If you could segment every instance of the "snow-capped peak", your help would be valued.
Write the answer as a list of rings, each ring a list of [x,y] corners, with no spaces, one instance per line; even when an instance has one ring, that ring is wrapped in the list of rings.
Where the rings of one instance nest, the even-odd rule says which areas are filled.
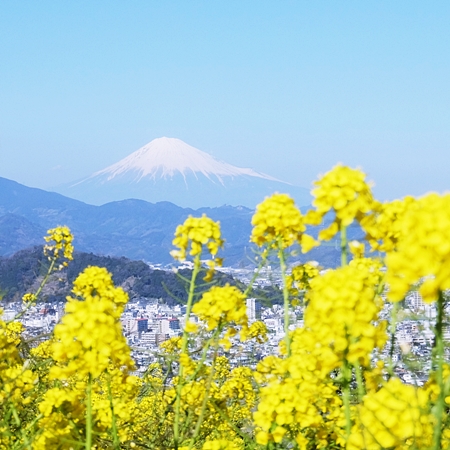
[[[163,137],[155,139],[118,162],[93,174],[91,178],[105,175],[109,181],[128,172],[135,172],[137,181],[145,177],[156,179],[172,177],[179,171],[184,176],[191,171],[194,175],[200,173],[209,178],[214,175],[222,182],[222,177],[249,176],[275,181],[279,181],[274,178],[247,168],[240,168],[218,160],[210,155],[191,146],[179,139]]]
[[[218,160],[208,154],[193,147],[178,139],[163,137],[152,141],[120,161],[83,179],[58,187],[58,192],[89,203],[100,204],[128,199],[138,199],[154,203],[164,201],[191,208],[212,207],[223,205],[241,205],[252,208],[273,192],[286,192],[293,196],[300,205],[310,204],[310,197],[307,190],[276,179],[248,168],[240,168]]]

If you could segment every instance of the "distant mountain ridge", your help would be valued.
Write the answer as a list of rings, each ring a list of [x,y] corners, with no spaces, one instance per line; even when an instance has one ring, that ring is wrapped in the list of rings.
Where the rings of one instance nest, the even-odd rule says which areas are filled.
[[[206,214],[214,220],[220,222],[225,245],[221,253],[227,266],[250,265],[253,254],[253,248],[249,241],[253,210],[245,207],[221,206],[223,207],[193,209],[180,207],[168,202],[151,203],[134,199],[108,203],[101,206],[95,206],[65,197],[59,194],[25,186],[13,181],[0,177],[0,256],[12,255],[19,250],[42,244],[47,229],[60,225],[68,225],[76,237],[74,243],[76,250],[101,255],[123,257],[150,262],[154,264],[168,264],[173,262],[170,253],[175,230],[189,215],[198,216]],[[332,267],[339,264],[340,256],[338,246],[331,242],[297,258],[302,261],[316,260],[326,267]],[[362,237],[357,228],[350,227],[348,233],[350,239]]]
[[[172,248],[173,236],[177,225],[181,223],[190,215],[200,216],[203,212],[215,220],[220,220],[222,231],[227,241],[224,252],[230,265],[245,259],[245,248],[249,246],[252,210],[242,207],[202,208],[198,210],[179,207],[169,202],[152,203],[132,199],[95,206],[65,197],[59,194],[25,186],[13,181],[0,177],[0,255],[11,255],[17,250],[42,243],[46,230],[57,225],[69,225],[75,236],[75,245],[78,250],[102,255],[121,256],[164,264],[172,262],[169,252]]]
[[[197,149],[178,139],[165,137],[156,139],[119,161],[81,180],[56,187],[56,191],[68,196],[99,205],[104,203],[132,198],[154,202],[169,201],[183,207],[199,208],[204,207],[216,207],[224,205],[241,205],[253,208],[266,196],[276,191],[289,193],[296,199],[299,205],[303,206],[310,203],[310,196],[308,190],[295,186],[249,168],[240,168],[218,160],[207,153]]]

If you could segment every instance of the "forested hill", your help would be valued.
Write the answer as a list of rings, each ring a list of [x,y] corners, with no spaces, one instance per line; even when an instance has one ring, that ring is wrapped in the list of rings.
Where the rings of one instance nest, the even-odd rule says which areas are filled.
[[[99,256],[91,253],[75,252],[73,261],[70,262],[68,268],[54,273],[44,289],[40,299],[47,302],[63,301],[70,292],[73,281],[84,268],[93,265],[107,268],[112,274],[114,282],[117,286],[122,286],[131,298],[161,298],[169,303],[178,302],[183,303],[187,298],[186,283],[182,278],[190,278],[191,271],[187,269],[181,269],[178,274],[170,271],[152,269],[142,261],[134,261],[124,257]],[[20,251],[9,257],[0,257],[0,290],[3,294],[3,302],[20,300],[23,294],[35,291],[47,270],[48,262],[43,253],[42,245],[29,249]],[[233,285],[240,284],[230,276],[219,273],[215,277],[219,285],[227,283]],[[198,283],[203,284],[201,274]],[[203,289],[209,287],[205,285]]]

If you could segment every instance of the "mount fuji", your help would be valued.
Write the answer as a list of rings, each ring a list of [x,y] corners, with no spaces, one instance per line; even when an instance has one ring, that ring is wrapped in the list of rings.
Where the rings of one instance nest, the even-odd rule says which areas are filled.
[[[163,137],[154,140],[116,163],[81,180],[55,188],[56,192],[93,204],[101,204],[133,198],[153,202],[168,201],[183,207],[195,208],[220,206],[226,204],[236,206],[240,205],[253,208],[267,196],[275,192],[283,192],[292,195],[300,207],[310,203],[310,197],[307,189],[292,185],[265,174],[246,168],[240,168],[218,160],[206,153],[193,147],[178,139]]]

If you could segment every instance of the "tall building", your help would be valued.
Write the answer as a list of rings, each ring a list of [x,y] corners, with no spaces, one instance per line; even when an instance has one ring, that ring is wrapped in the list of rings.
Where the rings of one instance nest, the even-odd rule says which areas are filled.
[[[148,319],[146,318],[141,318],[137,320],[137,326],[138,332],[146,332],[148,329]]]
[[[436,318],[436,309],[434,304],[429,303],[425,303],[422,298],[422,297],[418,291],[412,291],[407,295],[406,300],[407,304],[412,310],[416,312],[420,312],[424,313],[427,318]]]
[[[248,298],[246,301],[247,312],[247,316],[250,322],[261,319],[261,303],[257,300],[254,298]]]

